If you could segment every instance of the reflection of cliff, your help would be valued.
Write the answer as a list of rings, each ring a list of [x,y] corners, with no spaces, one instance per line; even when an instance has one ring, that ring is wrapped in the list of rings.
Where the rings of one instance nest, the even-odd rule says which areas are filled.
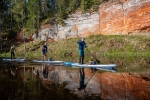
[[[95,94],[101,95],[102,93],[102,97],[106,99],[113,99],[115,100],[120,99],[139,100],[148,100],[150,97],[150,73],[128,73],[115,73],[107,72],[101,73],[101,74],[97,72],[91,79],[87,85],[86,90],[88,94],[94,93]],[[50,81],[56,82],[61,83],[65,82],[67,83],[66,88],[67,88],[71,90],[75,93],[80,95],[84,92],[83,91],[79,91],[77,90],[78,86],[78,82],[79,74],[78,70],[70,70],[63,68],[59,66],[60,67],[54,67],[56,68],[50,71],[47,79]],[[85,82],[87,82],[90,78],[92,74],[90,70],[89,69],[85,69]],[[39,69],[40,68],[36,67],[35,70]]]
[[[148,100],[150,97],[150,72],[132,73],[119,73],[104,72],[102,73],[96,72],[92,78],[91,79],[92,74],[90,70],[89,69],[85,69],[85,83],[88,82],[86,89],[85,89],[88,95],[93,93],[98,95],[105,99],[118,100],[118,99],[139,100]],[[79,70],[78,72],[78,70],[66,69],[66,67],[60,67],[62,66],[55,67],[49,66],[48,71],[49,71],[48,76],[46,81],[52,83],[50,82],[58,83],[60,84],[64,82],[67,83],[66,87],[76,94],[81,95],[85,94],[84,93],[83,91],[78,91]],[[11,73],[16,76],[17,76],[22,79],[24,78],[24,71],[29,74],[31,75],[34,71],[34,75],[40,74],[39,75],[40,79],[44,79],[42,73],[42,68],[43,67],[39,66],[34,67],[26,66],[24,70],[24,67],[17,67],[19,68],[12,67],[10,71],[12,71]],[[8,68],[7,70],[4,70],[4,72],[9,72]],[[89,80],[90,78],[90,82]]]
[[[128,100],[148,100],[150,97],[150,73],[143,73],[139,74],[133,73],[134,74],[128,73],[103,73],[102,76],[98,75],[98,77],[102,77],[101,78],[102,97],[105,98],[114,99],[114,100],[123,98]]]

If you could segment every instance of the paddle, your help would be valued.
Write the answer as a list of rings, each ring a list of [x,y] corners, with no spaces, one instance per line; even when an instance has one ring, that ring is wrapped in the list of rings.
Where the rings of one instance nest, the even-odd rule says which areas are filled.
[[[94,72],[86,83],[85,85],[87,85],[96,72],[95,70]]]
[[[97,64],[100,64],[100,61],[97,59],[96,58],[88,49],[89,48],[86,48],[89,53],[95,58]]]

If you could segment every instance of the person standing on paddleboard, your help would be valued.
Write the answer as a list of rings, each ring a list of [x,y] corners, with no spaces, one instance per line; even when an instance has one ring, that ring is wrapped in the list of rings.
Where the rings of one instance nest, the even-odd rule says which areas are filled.
[[[15,45],[12,45],[10,49],[11,59],[15,58],[15,52],[14,54],[15,51],[15,47],[16,49]]]
[[[43,59],[44,61],[45,59],[47,55],[46,56],[47,52],[47,46],[45,42],[42,46],[42,50],[41,51]]]
[[[78,46],[78,50],[79,58],[79,63],[82,64],[84,63],[84,48],[86,48],[86,43],[84,42],[85,38],[83,36],[82,39],[77,42]]]

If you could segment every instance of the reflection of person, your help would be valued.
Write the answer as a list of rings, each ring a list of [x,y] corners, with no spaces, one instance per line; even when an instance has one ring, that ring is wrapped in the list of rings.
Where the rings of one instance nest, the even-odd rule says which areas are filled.
[[[15,49],[15,45],[12,45],[10,49],[11,59],[15,58],[15,52],[14,54]]]
[[[47,79],[48,77],[48,67],[44,65],[42,65],[42,71],[43,77]]]
[[[17,69],[14,64],[11,64],[10,68],[11,74],[11,75],[15,76],[16,74],[16,69]]]
[[[86,84],[85,86],[84,81],[85,77],[84,68],[80,68],[80,73],[79,82],[79,86],[78,90],[80,91],[80,90],[84,89],[84,93],[85,92]]]
[[[46,56],[47,50],[47,46],[45,42],[42,46],[42,52],[41,50],[43,59],[44,61],[45,59],[47,55]]]
[[[95,60],[94,62],[92,58],[89,62],[90,65],[95,65],[96,64]],[[91,69],[92,74],[95,70],[96,72],[96,68],[91,68]]]
[[[86,43],[84,42],[85,38],[83,36],[82,39],[77,42],[78,46],[78,50],[79,58],[79,63],[82,64],[84,63],[84,48],[86,47]]]

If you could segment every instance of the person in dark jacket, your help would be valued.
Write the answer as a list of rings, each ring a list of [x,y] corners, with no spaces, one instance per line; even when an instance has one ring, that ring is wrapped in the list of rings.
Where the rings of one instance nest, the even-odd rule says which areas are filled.
[[[42,50],[41,51],[43,59],[44,61],[47,56],[46,53],[47,55],[47,46],[45,42],[42,46]]]
[[[86,48],[86,43],[84,42],[85,38],[83,36],[82,39],[77,42],[78,46],[78,50],[79,58],[79,63],[82,64],[84,63],[84,48]]]
[[[12,45],[10,49],[11,59],[15,58],[15,53],[14,53],[16,48],[15,45]]]

